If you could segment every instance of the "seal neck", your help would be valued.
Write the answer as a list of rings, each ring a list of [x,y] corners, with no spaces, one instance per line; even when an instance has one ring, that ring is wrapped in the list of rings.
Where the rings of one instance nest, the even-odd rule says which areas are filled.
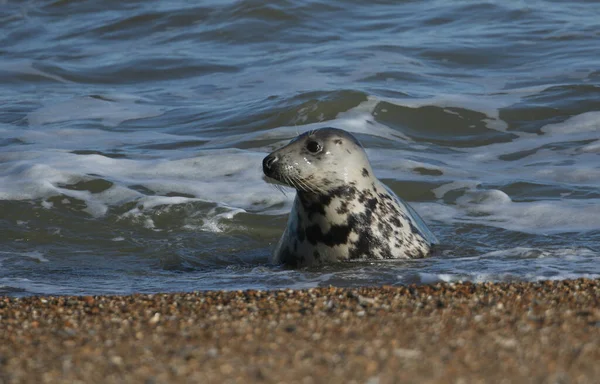
[[[350,200],[354,199],[359,189],[353,184],[337,187],[323,193],[316,193],[297,190],[297,194],[300,201],[304,206],[319,204],[319,205],[328,206],[334,198],[340,198]]]

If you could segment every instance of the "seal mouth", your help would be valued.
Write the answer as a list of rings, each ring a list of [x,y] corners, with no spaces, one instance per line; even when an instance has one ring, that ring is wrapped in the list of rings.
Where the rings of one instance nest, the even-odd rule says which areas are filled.
[[[292,187],[292,186],[274,177],[266,175],[264,175],[263,178],[264,181],[269,184],[273,185],[277,187],[282,187],[280,186],[287,187]]]
[[[268,183],[277,186],[277,187],[282,186],[294,188],[292,184],[286,181],[279,169],[279,157],[275,155],[271,154],[264,158],[262,162],[263,172],[266,177],[263,179]]]

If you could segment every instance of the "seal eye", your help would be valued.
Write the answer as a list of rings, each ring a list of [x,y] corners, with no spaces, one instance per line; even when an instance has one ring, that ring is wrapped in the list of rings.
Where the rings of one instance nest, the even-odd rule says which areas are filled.
[[[322,149],[322,147],[318,142],[314,141],[309,141],[306,146],[309,152],[313,153],[317,153],[321,151]]]

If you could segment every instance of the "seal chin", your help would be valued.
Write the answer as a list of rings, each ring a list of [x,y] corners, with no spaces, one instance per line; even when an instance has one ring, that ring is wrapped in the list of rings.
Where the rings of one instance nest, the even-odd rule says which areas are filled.
[[[266,183],[274,186],[278,189],[283,192],[282,186],[283,187],[285,187],[290,188],[291,186],[286,183],[282,182],[275,178],[264,175],[263,178],[263,179]]]

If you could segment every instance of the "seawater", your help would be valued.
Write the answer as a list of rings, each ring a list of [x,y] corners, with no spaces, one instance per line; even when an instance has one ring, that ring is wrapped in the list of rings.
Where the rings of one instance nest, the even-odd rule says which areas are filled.
[[[269,289],[326,286],[395,285],[444,281],[516,281],[600,276],[600,3],[540,1],[269,1],[7,1],[0,2],[0,295],[113,294],[220,289]],[[292,270],[269,264],[269,255],[284,227],[295,191],[282,193],[262,180],[261,158],[298,134],[319,127],[337,127],[353,132],[366,148],[377,176],[422,214],[443,245],[435,257],[421,260],[339,264],[310,269]]]

